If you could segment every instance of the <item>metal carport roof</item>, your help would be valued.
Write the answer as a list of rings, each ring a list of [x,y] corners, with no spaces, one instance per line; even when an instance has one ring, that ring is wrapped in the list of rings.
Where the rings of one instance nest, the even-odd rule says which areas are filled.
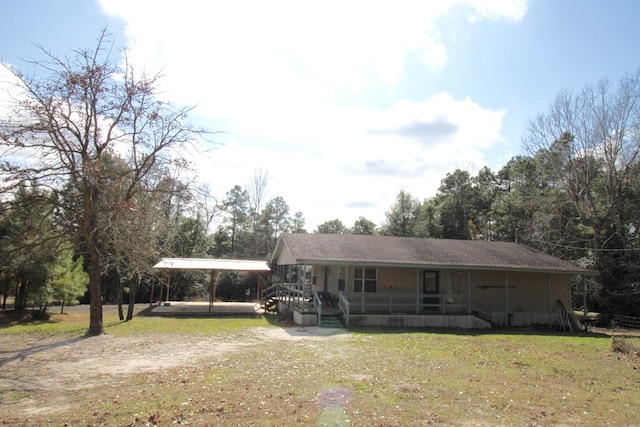
[[[215,276],[218,271],[236,271],[261,272],[270,272],[271,269],[265,261],[244,260],[222,259],[190,258],[162,258],[153,268],[169,270],[206,270],[210,271],[211,277],[211,287],[209,303],[209,312],[215,300]],[[170,278],[167,287],[167,299],[169,294],[169,288]]]
[[[214,270],[237,271],[270,271],[269,267],[265,261],[242,260],[224,259],[187,258],[162,258],[153,268],[163,269],[186,270]]]

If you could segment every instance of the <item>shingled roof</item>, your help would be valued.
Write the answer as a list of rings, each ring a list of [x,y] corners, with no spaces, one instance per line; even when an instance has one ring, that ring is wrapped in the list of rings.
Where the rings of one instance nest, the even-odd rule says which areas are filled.
[[[284,249],[297,264],[326,264],[393,266],[410,266],[436,268],[465,268],[516,271],[530,271],[575,274],[594,274],[593,271],[580,268],[570,263],[523,245],[510,242],[498,242],[382,236],[325,234],[283,234],[278,241],[272,259],[276,260]]]

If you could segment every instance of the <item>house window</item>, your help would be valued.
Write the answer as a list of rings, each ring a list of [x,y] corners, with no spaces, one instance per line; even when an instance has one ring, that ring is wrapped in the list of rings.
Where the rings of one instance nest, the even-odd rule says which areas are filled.
[[[361,291],[373,293],[377,291],[377,269],[373,268],[356,267],[354,270],[354,292],[363,292]]]
[[[437,271],[424,271],[423,292],[426,293],[439,293],[439,279]]]
[[[346,268],[344,267],[340,267],[339,269],[338,286],[338,290],[341,291],[345,291],[346,289]]]

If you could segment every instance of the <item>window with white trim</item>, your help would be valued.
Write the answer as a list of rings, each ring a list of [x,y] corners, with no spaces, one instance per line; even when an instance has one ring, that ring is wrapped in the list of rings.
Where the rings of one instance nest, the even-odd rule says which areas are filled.
[[[356,293],[364,291],[364,292],[373,293],[377,292],[377,268],[359,267],[354,268],[353,284],[353,288]]]

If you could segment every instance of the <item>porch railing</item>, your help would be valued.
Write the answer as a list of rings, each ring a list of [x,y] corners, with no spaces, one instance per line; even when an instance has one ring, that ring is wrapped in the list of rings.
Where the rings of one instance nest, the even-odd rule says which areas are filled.
[[[295,309],[300,312],[309,312],[315,310],[314,303],[314,295],[309,291],[310,286],[302,283],[281,283],[278,287],[277,298],[281,301],[286,303],[290,308]]]
[[[415,294],[392,292],[366,293],[351,293],[340,291],[338,295],[338,307],[348,327],[350,315],[357,314],[374,313],[385,314],[468,314],[472,313],[491,323],[491,312],[503,312],[504,308],[495,305],[481,299],[464,294]],[[287,304],[291,308],[303,313],[317,313],[320,326],[323,307],[323,303],[316,292],[310,292],[309,286],[301,283],[281,283],[276,288],[276,297]]]
[[[343,291],[340,291],[338,297],[338,305],[343,318],[345,322],[345,326],[349,327],[350,313],[350,304],[348,299],[345,295]]]
[[[478,317],[490,323],[493,323],[493,318],[492,313],[496,312],[500,313],[504,313],[505,309],[504,306],[499,306],[477,297],[473,296],[471,298],[471,312],[475,314]]]
[[[350,314],[357,313],[384,313],[393,314],[408,313],[424,314],[430,312],[437,312],[441,314],[469,312],[468,299],[466,295],[448,294],[414,294],[387,292],[379,293],[352,293],[340,292],[341,299],[344,299],[344,304],[341,300],[341,308],[348,305],[350,309]]]

